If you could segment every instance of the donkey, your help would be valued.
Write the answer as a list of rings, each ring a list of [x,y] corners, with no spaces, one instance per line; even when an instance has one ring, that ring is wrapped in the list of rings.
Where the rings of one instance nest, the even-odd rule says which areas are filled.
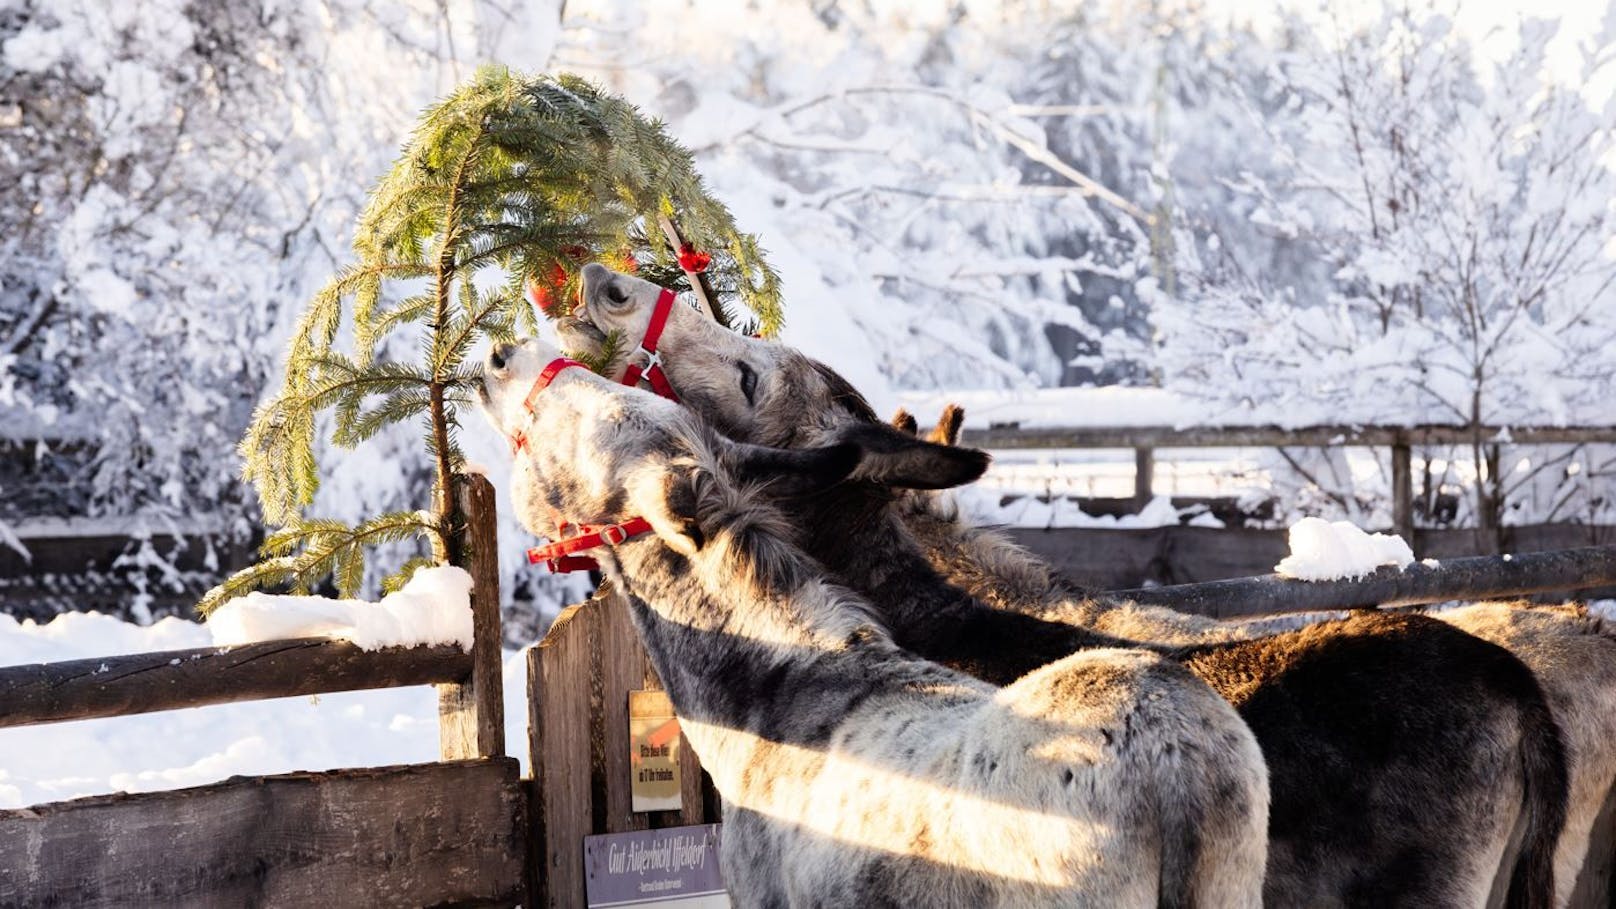
[[[481,396],[491,421],[519,447],[511,488],[519,517],[536,533],[547,532],[554,518],[629,529],[606,534],[601,566],[628,601],[632,620],[698,754],[725,802],[724,873],[739,906],[1254,906],[1260,901],[1268,791],[1259,748],[1230,705],[1175,663],[1143,650],[1092,649],[1052,663],[1001,689],[901,650],[865,601],[823,580],[819,568],[791,543],[792,528],[766,499],[822,492],[857,469],[863,452],[851,444],[785,452],[726,441],[669,401],[569,367],[550,346],[534,340],[496,347],[485,365]]]
[[[784,346],[737,336],[681,305],[668,309],[660,287],[593,265],[585,267],[579,307],[558,325],[566,345],[600,355],[610,334],[641,338],[660,310],[658,369],[682,402],[729,438],[790,449],[850,439],[881,457],[826,493],[789,504],[795,521],[810,531],[803,546],[843,583],[866,596],[904,647],[1003,684],[1082,643],[1074,629],[1134,632],[1142,643],[1187,644],[1175,656],[1237,707],[1256,735],[1269,765],[1273,798],[1265,900],[1280,906],[1380,905],[1475,906],[1487,904],[1496,880],[1509,906],[1549,906],[1553,892],[1553,847],[1566,811],[1566,771],[1559,733],[1533,674],[1505,650],[1423,616],[1362,614],[1252,641],[1209,642],[1197,636],[1209,623],[1163,621],[1159,636],[1151,630],[1153,612],[1093,601],[1062,588],[1004,584],[990,564],[972,568],[990,589],[962,590],[937,573],[902,521],[896,489],[949,485],[929,480],[956,472],[966,452],[915,439],[880,421],[857,391],[831,369]],[[607,376],[622,376],[633,352],[606,365]],[[1002,594],[1001,609],[987,609],[977,593]],[[950,633],[967,618],[977,633]],[[991,633],[998,621],[1014,631]],[[1125,622],[1107,626],[1120,609]]]
[[[1563,738],[1567,759],[1569,791],[1567,819],[1555,848],[1555,906],[1609,907],[1612,899],[1612,864],[1616,857],[1616,640],[1602,621],[1575,605],[1539,606],[1516,602],[1475,604],[1431,611],[1431,616],[1509,650],[1537,676]],[[969,526],[951,502],[929,493],[910,493],[903,497],[904,521],[945,576],[1008,609],[1044,597],[1053,584],[1051,567],[993,529]],[[1153,635],[1158,638],[1216,640],[1253,639],[1344,614],[1309,613],[1233,622],[1218,622],[1162,610],[1112,610],[1097,617],[1122,613],[1119,621],[1096,624],[1124,638]],[[958,445],[964,413],[950,404],[925,438],[938,444]],[[892,423],[908,434],[919,432],[914,418],[901,410]]]
[[[1566,824],[1555,850],[1556,905],[1607,909],[1616,903],[1616,889],[1611,878],[1616,852],[1616,702],[1616,640],[1605,625],[1579,606],[1534,606],[1520,602],[1478,604],[1433,612],[1432,616],[1508,649],[1530,667],[1539,679],[1564,738],[1568,757],[1570,804]]]

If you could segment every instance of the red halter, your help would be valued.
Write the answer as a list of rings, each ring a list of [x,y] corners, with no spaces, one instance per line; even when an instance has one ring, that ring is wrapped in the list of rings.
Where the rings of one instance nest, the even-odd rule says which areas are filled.
[[[526,554],[530,564],[545,562],[552,573],[565,573],[580,570],[599,570],[595,559],[572,554],[605,545],[614,545],[650,531],[652,526],[642,516],[617,524],[601,526],[574,525],[558,520],[557,534],[565,535],[570,527],[579,530],[579,535],[560,539],[546,545],[529,549]],[[546,364],[524,400],[524,408],[531,417],[538,394],[545,390],[563,370],[574,367],[588,369],[585,364],[565,357],[560,357]],[[521,451],[527,444],[526,432],[519,429],[510,436],[513,453]],[[661,320],[653,319],[657,335],[666,316],[665,311]],[[648,338],[654,348],[655,338],[648,332]],[[625,377],[625,384],[634,384]]]
[[[588,369],[585,364],[565,357],[559,357],[550,362],[541,372],[524,400],[524,409],[532,416],[535,402],[539,393],[546,389],[561,371],[574,367]],[[527,444],[527,436],[524,430],[518,429],[509,436],[513,454],[519,453]]]
[[[635,354],[645,354],[645,364],[632,363],[626,370],[622,381],[623,385],[635,386],[643,375],[658,395],[676,402],[679,400],[666,376],[657,347],[676,298],[672,290],[662,289],[660,293],[645,334]]]
[[[642,517],[635,517],[621,523],[601,526],[577,525],[561,522],[557,532],[564,535],[569,527],[577,529],[580,534],[527,550],[527,557],[530,564],[545,562],[552,573],[563,573],[578,570],[597,570],[599,564],[592,558],[576,556],[572,554],[606,545],[614,545],[648,532],[652,529],[649,521]]]

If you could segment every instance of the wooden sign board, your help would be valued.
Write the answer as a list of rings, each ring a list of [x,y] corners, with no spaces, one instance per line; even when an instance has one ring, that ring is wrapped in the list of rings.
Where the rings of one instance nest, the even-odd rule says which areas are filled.
[[[678,721],[665,691],[658,690],[629,691],[629,733],[631,784],[631,810],[635,812],[678,810],[682,807],[679,759],[680,733]]]
[[[584,839],[585,886],[587,906],[596,909],[633,906],[637,909],[725,909],[730,906],[718,864],[721,825],[713,824],[590,836]]]

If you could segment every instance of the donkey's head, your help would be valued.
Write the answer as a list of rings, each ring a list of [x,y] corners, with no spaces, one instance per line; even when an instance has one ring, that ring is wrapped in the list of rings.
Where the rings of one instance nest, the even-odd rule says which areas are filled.
[[[497,344],[487,357],[479,393],[486,415],[518,452],[512,491],[520,519],[535,534],[550,535],[558,523],[608,525],[641,515],[672,548],[689,555],[701,547],[704,537],[695,515],[696,473],[716,474],[727,484],[786,497],[819,492],[843,480],[857,465],[860,453],[855,445],[846,444],[802,450],[779,450],[720,439],[673,402],[614,383],[563,357],[557,348],[534,338],[515,344]]]
[[[730,438],[780,448],[804,448],[843,442],[855,443],[865,454],[853,477],[896,488],[933,489],[957,486],[974,480],[987,468],[988,456],[981,451],[934,444],[899,431],[878,418],[864,397],[834,370],[782,344],[744,337],[726,330],[692,308],[675,304],[668,311],[655,351],[679,399],[705,421]],[[618,338],[606,375],[620,380],[631,363],[645,364],[646,354],[637,350],[651,325],[664,289],[647,281],[593,264],[583,269],[579,307],[558,326],[566,347],[598,359],[608,349],[608,337]]]

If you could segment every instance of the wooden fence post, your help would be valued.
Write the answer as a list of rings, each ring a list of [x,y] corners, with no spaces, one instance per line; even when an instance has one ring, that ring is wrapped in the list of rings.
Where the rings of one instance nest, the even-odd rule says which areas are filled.
[[[1136,505],[1141,509],[1153,499],[1154,450],[1149,447],[1135,447],[1135,486],[1134,497]]]
[[[439,684],[440,756],[444,761],[499,756],[505,754],[497,526],[494,489],[485,476],[472,475],[454,477],[454,493],[467,525],[457,531],[461,537],[460,551],[466,554],[466,567],[473,579],[471,598],[474,627],[471,675],[460,683]]]
[[[592,599],[562,611],[539,644],[528,649],[529,761],[533,778],[529,793],[530,855],[527,905],[541,908],[582,906],[585,896],[583,841],[585,836],[718,821],[716,805],[696,754],[684,740],[680,742],[681,810],[641,813],[632,811],[628,718],[628,691],[662,687],[633,626],[626,598],[605,586]]]
[[[582,837],[593,833],[592,762],[590,709],[596,655],[599,647],[599,613],[593,600],[564,609],[538,644],[528,649],[528,727],[531,771],[529,905],[541,909],[580,906],[584,903]]]
[[[1415,544],[1413,520],[1413,487],[1411,446],[1404,441],[1391,446],[1391,472],[1392,516],[1393,531],[1404,539],[1412,548]]]

